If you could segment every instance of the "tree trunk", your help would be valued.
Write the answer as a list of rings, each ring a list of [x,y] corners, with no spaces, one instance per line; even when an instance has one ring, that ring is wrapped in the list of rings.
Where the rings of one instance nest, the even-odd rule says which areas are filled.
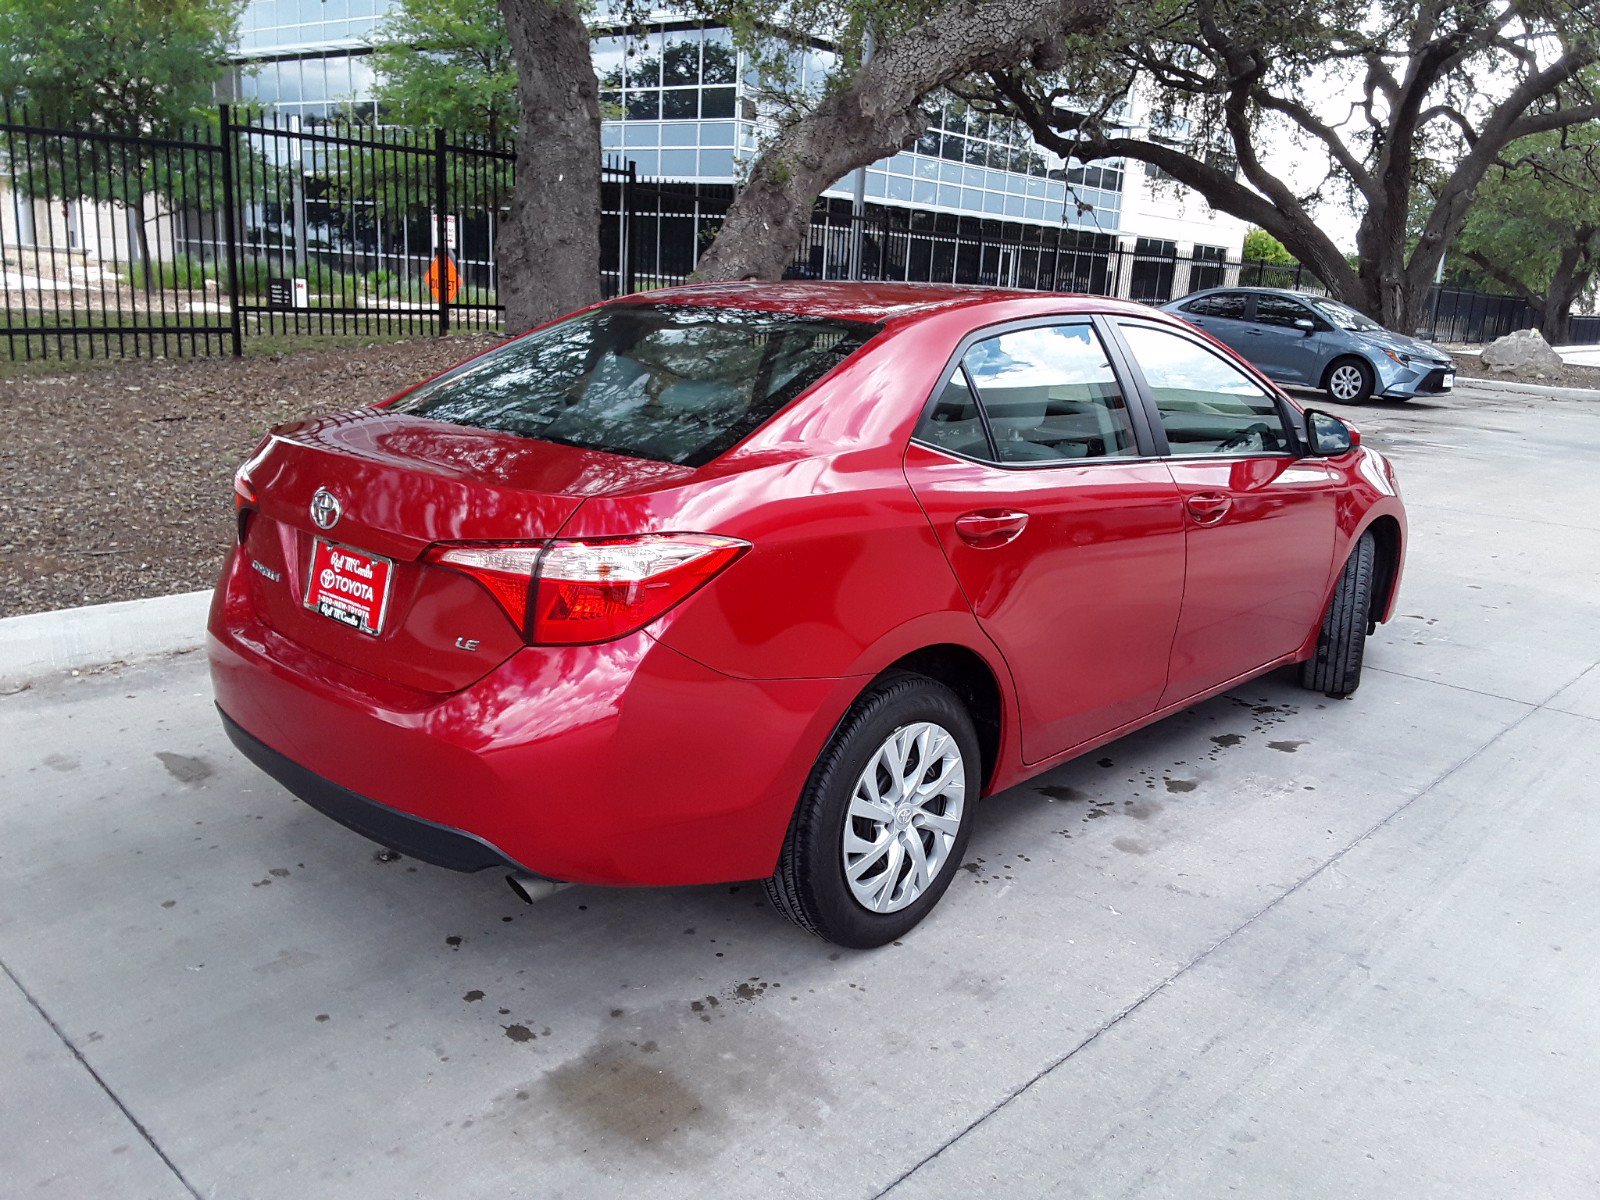
[[[1547,308],[1541,330],[1546,341],[1552,346],[1567,345],[1571,339],[1571,303],[1570,298],[1565,306],[1553,305]]]
[[[132,210],[134,234],[144,285],[147,290],[159,286],[152,276],[152,256],[146,219],[143,210],[144,196],[137,201],[137,207]],[[67,205],[63,203],[63,214],[67,212]]]
[[[1572,310],[1578,298],[1587,289],[1596,266],[1587,256],[1583,245],[1573,245],[1565,250],[1543,298],[1541,321],[1541,330],[1547,342],[1554,346],[1568,344],[1571,340]]]
[[[600,125],[597,82],[592,65],[589,31],[574,0],[500,0],[518,73],[520,113],[516,183],[508,217],[499,229],[498,291],[505,308],[506,332],[514,334],[599,299]]]
[[[820,193],[852,171],[899,151],[924,129],[920,107],[929,94],[945,84],[975,72],[1001,69],[1049,54],[1060,34],[1084,28],[1110,11],[1110,0],[951,0],[925,22],[879,46],[874,57],[807,115],[781,132],[759,156],[729,209],[719,234],[696,268],[697,280],[778,279],[797,256],[807,234],[812,208]]]

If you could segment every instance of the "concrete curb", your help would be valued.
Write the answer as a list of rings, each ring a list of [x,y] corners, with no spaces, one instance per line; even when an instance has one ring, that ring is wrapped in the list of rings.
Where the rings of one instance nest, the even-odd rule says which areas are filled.
[[[203,645],[210,589],[140,600],[103,604],[0,619],[0,691],[13,690],[30,681],[50,674],[134,661],[197,648]]]
[[[1591,401],[1600,400],[1600,390],[1525,383],[1511,380],[1487,379],[1459,376],[1456,385],[1457,390],[1468,388],[1476,390],[1501,390],[1527,394],[1542,395],[1554,398]]]

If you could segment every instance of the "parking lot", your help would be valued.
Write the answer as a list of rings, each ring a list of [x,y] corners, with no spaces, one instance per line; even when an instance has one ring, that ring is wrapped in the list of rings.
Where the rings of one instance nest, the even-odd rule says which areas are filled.
[[[1600,1184],[1600,475],[1592,467],[1600,403],[1467,388],[1444,400],[1346,411],[1397,462],[1413,532],[1397,618],[1371,639],[1362,689],[1342,703],[1300,690],[1286,674],[1264,678],[984,803],[966,863],[942,906],[901,944],[863,954],[807,938],[768,908],[758,884],[640,892],[574,888],[527,908],[492,874],[462,876],[388,856],[289,797],[231,750],[213,713],[202,655],[37,681],[0,703],[0,1194],[84,1197],[712,1196],[1595,1197]]]

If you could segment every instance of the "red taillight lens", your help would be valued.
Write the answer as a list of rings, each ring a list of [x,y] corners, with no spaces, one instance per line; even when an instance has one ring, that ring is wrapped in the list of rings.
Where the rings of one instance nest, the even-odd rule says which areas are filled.
[[[234,496],[236,511],[248,507],[254,507],[257,503],[257,494],[244,466],[241,466],[236,472],[233,480]]]
[[[533,644],[586,644],[613,640],[646,626],[697,590],[750,547],[739,539],[703,534],[657,534],[632,537],[553,541],[542,545],[438,546],[427,551],[426,560],[470,575],[489,591]]]
[[[233,482],[236,520],[236,533],[238,544],[243,545],[246,539],[250,519],[257,506],[258,498],[252,482],[246,470],[247,464],[236,471]]]
[[[425,553],[424,560],[466,574],[484,587],[505,610],[519,630],[526,630],[533,575],[545,546],[540,543],[517,543],[513,544],[466,544],[434,546]]]
[[[642,628],[691,595],[750,547],[739,539],[703,534],[662,534],[623,538],[552,541],[539,565],[531,627],[531,641],[547,644],[577,644],[607,641]]]

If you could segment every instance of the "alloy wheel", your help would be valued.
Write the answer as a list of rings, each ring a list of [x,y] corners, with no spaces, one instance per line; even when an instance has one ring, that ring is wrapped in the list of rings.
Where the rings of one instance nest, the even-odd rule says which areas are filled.
[[[907,907],[923,894],[947,864],[961,824],[965,803],[965,765],[958,742],[945,728],[930,722],[919,722],[897,728],[872,755],[853,789],[843,832],[842,853],[846,880],[856,901],[873,913],[891,913]]]
[[[1329,389],[1337,400],[1348,401],[1360,395],[1365,383],[1364,375],[1358,367],[1350,364],[1338,366],[1332,373],[1329,380]]]

